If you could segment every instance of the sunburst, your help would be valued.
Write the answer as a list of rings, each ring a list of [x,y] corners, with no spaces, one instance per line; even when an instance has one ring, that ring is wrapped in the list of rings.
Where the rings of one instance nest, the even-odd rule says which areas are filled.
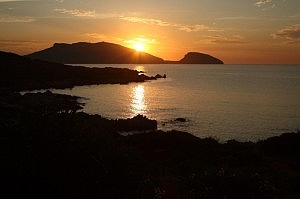
[[[134,43],[134,46],[133,46],[136,51],[144,51],[145,49],[145,45],[144,44],[140,42],[138,42]]]

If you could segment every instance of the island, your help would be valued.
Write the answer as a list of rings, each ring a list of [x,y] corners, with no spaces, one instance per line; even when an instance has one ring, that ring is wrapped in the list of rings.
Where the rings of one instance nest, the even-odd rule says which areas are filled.
[[[188,52],[182,59],[178,61],[178,63],[183,64],[200,64],[198,63],[207,64],[223,64],[223,61],[220,60],[216,58],[211,56],[211,55],[199,53],[197,52]]]
[[[129,48],[116,44],[105,42],[92,43],[82,42],[70,44],[60,43],[55,43],[52,47],[36,52],[30,54],[25,56],[30,58],[54,62],[68,64],[222,64],[224,62],[210,55],[205,54],[201,53],[191,52],[186,54],[181,60],[177,61],[168,61],[163,59],[144,52],[140,52],[133,49]]]

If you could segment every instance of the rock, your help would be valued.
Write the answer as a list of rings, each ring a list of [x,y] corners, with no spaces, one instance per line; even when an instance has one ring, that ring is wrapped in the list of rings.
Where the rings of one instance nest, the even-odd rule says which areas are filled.
[[[157,128],[157,122],[158,121],[149,119],[145,116],[141,115],[138,115],[134,117],[129,119],[120,119],[116,121],[117,129],[121,131],[137,131],[152,130],[156,130]]]
[[[178,122],[184,122],[182,123],[187,122],[187,119],[185,118],[176,118],[175,121]]]
[[[162,75],[158,74],[154,77],[157,78],[162,78]]]
[[[159,74],[158,74],[154,77],[157,79],[162,78],[166,78],[166,74],[163,75],[163,76]]]

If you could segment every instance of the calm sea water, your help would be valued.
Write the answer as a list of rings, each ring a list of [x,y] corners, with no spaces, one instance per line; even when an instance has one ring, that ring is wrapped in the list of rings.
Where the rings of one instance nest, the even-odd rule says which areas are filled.
[[[300,65],[111,65],[115,67],[124,67],[144,71],[147,75],[166,74],[168,78],[142,83],[133,83],[126,85],[105,85],[83,86],[62,90],[53,90],[54,92],[75,95],[84,97],[85,106],[84,111],[88,113],[101,115],[108,118],[127,118],[142,114],[158,121],[159,129],[166,130],[174,129],[188,132],[199,137],[205,137],[210,136],[223,141],[230,139],[236,139],[242,141],[255,141],[286,132],[300,130]],[[177,117],[186,118],[188,122],[182,123],[174,121]],[[85,65],[91,67],[104,67],[109,65]]]

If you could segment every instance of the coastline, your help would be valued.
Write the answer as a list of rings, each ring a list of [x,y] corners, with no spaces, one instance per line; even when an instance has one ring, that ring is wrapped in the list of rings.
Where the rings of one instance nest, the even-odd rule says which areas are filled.
[[[0,61],[4,63],[2,67],[0,67],[0,90],[12,90],[16,91],[45,89],[54,88],[58,88],[62,89],[67,88],[71,88],[75,86],[105,84],[127,84],[133,82],[142,82],[151,80],[155,80],[159,78],[165,78],[165,76],[157,74],[158,75],[150,77],[139,73],[138,71],[125,68],[114,68],[110,67],[102,68],[91,68],[80,66],[74,66],[38,60],[34,60],[11,53],[0,52]]]
[[[299,161],[300,133],[289,133],[257,142],[239,142],[232,140],[222,144],[211,138],[200,139],[184,132],[172,131],[168,132],[156,131],[155,122],[150,126],[144,125],[137,126],[140,131],[143,126],[151,132],[125,136],[118,134],[121,126],[127,130],[126,120],[122,121],[124,125],[118,125],[118,121],[106,119],[98,115],[89,115],[78,111],[84,106],[77,102],[78,98],[73,96],[61,95],[47,92],[33,94],[1,93],[0,103],[1,113],[1,148],[2,154],[1,177],[2,192],[17,195],[37,197],[41,194],[50,198],[58,195],[66,197],[81,198],[85,197],[94,198],[155,198],[159,193],[165,198],[198,198],[204,196],[208,198],[220,198],[225,196],[231,198],[286,198],[299,196],[300,163]],[[143,119],[146,125],[149,120],[139,115],[138,120]],[[127,121],[130,127],[135,126],[130,123],[133,119]]]
[[[141,82],[163,77],[164,76],[149,77],[136,71],[118,68],[92,69],[32,60],[17,55],[4,53],[1,59],[5,65],[1,67],[0,112],[0,147],[1,151],[0,182],[0,193],[12,197],[53,198],[186,198],[299,198],[300,163],[299,159],[300,143],[300,132],[288,133],[257,142],[240,142],[233,140],[221,143],[212,138],[199,138],[185,132],[175,131],[163,131],[157,130],[157,121],[138,115],[132,118],[111,120],[98,115],[90,115],[80,111],[85,104],[78,102],[79,97],[67,95],[54,94],[49,91],[42,93],[26,93],[22,95],[15,91],[38,89],[59,88],[67,88],[75,85],[104,84],[126,84],[132,82]],[[148,132],[124,136],[119,133],[126,131],[135,131]]]

